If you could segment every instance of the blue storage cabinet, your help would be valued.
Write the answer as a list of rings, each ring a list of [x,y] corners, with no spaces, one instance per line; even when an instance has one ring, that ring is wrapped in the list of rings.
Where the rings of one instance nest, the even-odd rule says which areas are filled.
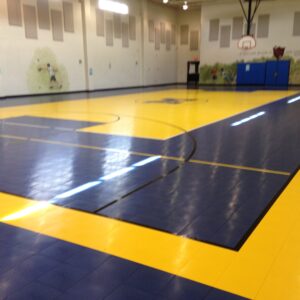
[[[270,61],[258,63],[242,63],[238,64],[237,69],[237,85],[255,85],[278,86],[288,86],[289,82],[290,65],[290,61],[284,60],[282,61]]]
[[[290,63],[290,61],[268,61],[266,64],[266,85],[269,86],[287,86],[289,83]]]
[[[266,63],[239,63],[237,67],[237,85],[265,85],[266,73]]]

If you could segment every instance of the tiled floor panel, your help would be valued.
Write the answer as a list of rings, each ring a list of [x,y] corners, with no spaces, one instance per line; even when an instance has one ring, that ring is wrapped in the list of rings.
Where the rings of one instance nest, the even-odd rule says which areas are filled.
[[[86,299],[133,300],[137,299],[178,300],[230,300],[251,298],[266,300],[299,299],[300,291],[298,282],[299,214],[299,181],[300,121],[300,96],[291,91],[205,91],[169,89],[154,92],[85,99],[83,94],[77,96],[83,100],[70,101],[70,96],[50,97],[44,100],[12,99],[0,103],[0,299]]]
[[[225,299],[236,300],[244,298],[200,284],[126,260],[59,240],[48,237],[0,223],[0,300],[21,299],[27,300],[32,299],[98,299],[133,300],[148,299],[157,300],[168,299],[173,300],[200,299]]]

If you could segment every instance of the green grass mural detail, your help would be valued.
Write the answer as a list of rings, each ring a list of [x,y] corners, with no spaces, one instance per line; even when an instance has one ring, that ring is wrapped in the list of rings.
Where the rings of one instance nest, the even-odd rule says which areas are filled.
[[[59,63],[53,51],[49,48],[40,48],[35,51],[33,58],[27,73],[27,82],[28,88],[31,93],[40,93],[63,92],[69,90],[69,83],[68,74],[65,67]]]
[[[292,58],[291,59],[290,77],[290,84],[300,84],[300,60],[296,60]]]
[[[200,84],[217,84],[234,85],[236,84],[237,68],[237,64],[245,61],[241,60],[230,64],[225,64],[217,63],[213,65],[205,65],[200,68]],[[290,75],[290,84],[300,84],[300,60],[296,60],[292,57],[288,56],[284,56],[283,60],[291,60]],[[246,61],[250,63],[253,62],[262,62],[270,60],[274,60],[274,58],[266,57],[263,57],[249,61]]]

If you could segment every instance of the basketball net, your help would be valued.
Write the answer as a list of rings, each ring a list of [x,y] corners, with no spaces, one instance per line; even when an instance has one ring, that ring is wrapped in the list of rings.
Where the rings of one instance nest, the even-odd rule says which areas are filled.
[[[256,42],[255,38],[251,35],[244,35],[238,42],[238,48],[243,50],[247,50],[254,49],[256,46]]]

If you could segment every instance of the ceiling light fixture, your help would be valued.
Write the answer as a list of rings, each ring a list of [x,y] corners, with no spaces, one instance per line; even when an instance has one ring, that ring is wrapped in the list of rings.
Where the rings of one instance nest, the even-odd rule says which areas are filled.
[[[187,10],[188,8],[188,6],[187,1],[184,1],[183,7],[182,5],[183,10]]]
[[[116,13],[126,15],[129,13],[128,5],[119,2],[108,0],[98,0],[98,5],[99,9]]]
[[[168,3],[168,0],[163,0],[163,3],[166,4]]]

